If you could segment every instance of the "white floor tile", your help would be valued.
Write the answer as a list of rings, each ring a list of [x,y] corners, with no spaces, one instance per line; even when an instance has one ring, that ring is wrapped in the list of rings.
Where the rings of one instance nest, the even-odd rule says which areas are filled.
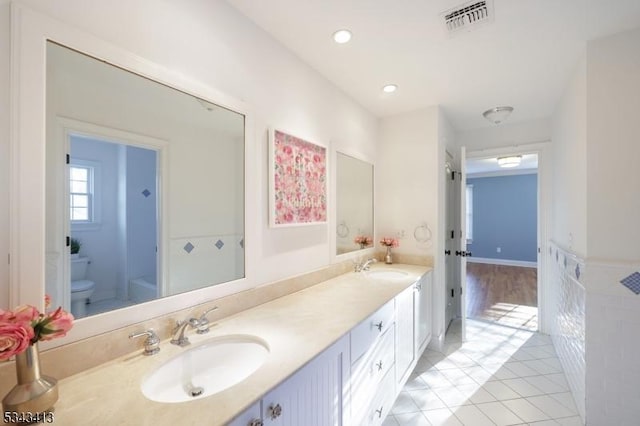
[[[431,370],[424,373],[419,376],[430,388],[449,387],[453,386],[451,382],[438,370]]]
[[[472,367],[462,368],[462,372],[463,371],[477,383],[481,385],[487,382],[492,377],[492,373],[479,366]]]
[[[382,424],[382,426],[403,426],[399,424],[394,416],[390,415],[388,416],[387,416]]]
[[[509,387],[500,381],[495,382],[489,382],[485,384],[482,388],[487,391],[492,395],[498,400],[503,400],[516,399],[522,397]]]
[[[515,425],[523,423],[523,420],[521,419],[504,405],[499,402],[491,402],[493,403],[478,404],[477,407],[494,422],[497,426]]]
[[[564,392],[566,389],[552,381],[544,376],[533,376],[524,378],[525,381],[539,389],[545,394]]]
[[[545,421],[533,422],[527,424],[530,426],[558,426],[559,424],[554,420],[543,420]]]
[[[540,410],[525,399],[517,399],[515,400],[503,401],[503,404],[518,416],[518,417],[527,422],[532,422],[545,420],[549,420],[549,416]]]
[[[529,366],[529,363],[537,362],[537,359],[533,361],[523,361],[509,362],[505,364],[507,368],[519,377],[523,377],[534,376],[544,374],[535,370]]]
[[[399,425],[404,426],[431,426],[431,424],[423,414],[422,412],[414,412],[416,413],[400,414],[394,416]]]
[[[468,376],[463,370],[459,368],[453,369],[441,370],[442,375],[444,376],[455,386],[470,384],[477,384],[475,380]]]
[[[564,373],[556,373],[552,374],[547,374],[544,376],[553,382],[564,388],[565,391],[569,391],[570,389]]]
[[[449,407],[452,407],[471,404],[466,395],[454,387],[448,388],[437,388],[433,390],[439,398]]]
[[[403,390],[408,391],[422,389],[428,389],[429,387],[423,379],[419,376],[413,377],[413,376],[408,379],[408,380],[403,389]]]
[[[449,408],[444,408],[440,409],[423,411],[422,413],[433,426],[464,426],[453,413]]]
[[[495,397],[479,385],[464,385],[458,386],[458,390],[460,390],[468,399],[471,403],[476,404],[488,402],[492,402],[497,401]]]
[[[402,391],[399,395],[394,404],[391,410],[391,414],[395,415],[400,414],[408,413],[412,413],[420,411],[420,408],[416,404],[413,399],[408,392]]]
[[[546,359],[543,359],[528,361],[527,366],[540,374],[546,375],[551,374],[562,372],[562,368],[557,366],[554,361],[550,358]]]
[[[546,393],[531,384],[522,378],[513,379],[503,380],[502,382],[518,393],[520,396],[525,397],[540,395],[542,395]]]
[[[576,414],[574,411],[569,409],[565,407],[559,402],[546,394],[541,396],[537,396],[525,398],[530,402],[545,413],[550,417],[554,419],[573,416]]]
[[[478,407],[471,405],[463,406],[452,408],[454,415],[459,419],[461,423],[465,425],[482,426],[494,426],[494,424]]]
[[[564,392],[562,393],[556,393],[548,395],[557,401],[561,403],[562,405],[573,413],[577,415],[578,413],[574,398],[571,392]]]
[[[440,399],[432,389],[425,389],[421,390],[416,390],[408,392],[411,397],[419,408],[422,410],[426,410],[442,408],[446,407],[445,403]]]
[[[571,417],[563,418],[556,420],[559,425],[566,426],[584,426],[584,424],[579,416],[575,416]]]

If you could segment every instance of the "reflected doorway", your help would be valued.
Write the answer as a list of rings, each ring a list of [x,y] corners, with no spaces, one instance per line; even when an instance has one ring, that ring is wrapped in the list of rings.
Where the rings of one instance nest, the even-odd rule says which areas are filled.
[[[68,213],[70,256],[69,262],[70,308],[76,319],[155,299],[159,296],[158,227],[158,151],[129,145],[124,142],[103,139],[98,136],[72,134],[68,136],[69,149],[68,170]]]

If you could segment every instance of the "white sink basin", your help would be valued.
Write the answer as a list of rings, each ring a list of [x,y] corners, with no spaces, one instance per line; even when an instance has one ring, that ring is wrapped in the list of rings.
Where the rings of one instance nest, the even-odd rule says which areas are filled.
[[[166,362],[152,372],[142,381],[141,390],[145,397],[155,402],[175,403],[188,401],[209,396],[222,391],[244,380],[257,370],[267,359],[269,352],[268,344],[255,336],[235,335],[211,339],[182,353]]]
[[[400,279],[408,277],[409,273],[404,271],[396,270],[385,270],[379,269],[381,270],[376,270],[366,271],[366,275],[372,278],[379,279],[388,279],[386,280]]]

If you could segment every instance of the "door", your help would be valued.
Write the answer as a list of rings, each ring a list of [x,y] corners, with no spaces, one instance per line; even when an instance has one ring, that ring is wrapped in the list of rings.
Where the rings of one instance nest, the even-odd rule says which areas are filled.
[[[466,259],[467,253],[466,239],[467,233],[467,219],[466,196],[466,147],[462,146],[460,154],[460,165],[459,196],[460,216],[459,248],[455,253],[459,258],[460,299],[461,335],[463,341],[466,341],[466,273],[467,263]]]
[[[446,220],[445,251],[445,280],[446,284],[445,301],[445,330],[447,330],[450,323],[456,317],[457,309],[455,290],[457,283],[455,279],[456,271],[456,259],[453,255],[456,249],[455,230],[455,216],[456,212],[455,207],[456,188],[455,184],[456,178],[456,172],[451,163],[447,162],[445,168],[446,178],[445,176],[446,186],[445,215]]]

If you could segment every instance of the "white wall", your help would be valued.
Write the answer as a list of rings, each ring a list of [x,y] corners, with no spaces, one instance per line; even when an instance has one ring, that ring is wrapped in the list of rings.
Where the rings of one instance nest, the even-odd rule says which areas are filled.
[[[427,244],[417,242],[413,237],[414,231],[421,223],[426,222],[435,236],[438,224],[438,181],[437,177],[438,163],[438,107],[432,107],[382,119],[380,127],[380,142],[378,148],[378,157],[385,160],[378,162],[376,170],[376,231],[378,238],[404,236],[399,240],[400,246],[393,252],[434,256],[433,240]]]
[[[10,111],[9,104],[10,78],[10,63],[8,59],[10,54],[10,9],[8,1],[1,0],[0,5],[0,59],[0,80],[0,105],[0,309],[9,305],[9,269],[8,265],[9,241],[9,172],[9,127]]]
[[[335,249],[329,242],[329,232],[335,231],[335,224],[294,228],[269,229],[267,217],[267,129],[271,126],[279,127],[309,140],[321,142],[331,148],[361,154],[365,158],[375,159],[378,124],[378,120],[271,38],[263,31],[223,1],[195,0],[187,3],[164,0],[89,2],[82,0],[24,0],[19,2],[95,35],[104,40],[174,71],[178,75],[199,81],[228,95],[244,101],[252,109],[254,129],[247,139],[257,152],[256,158],[250,158],[249,163],[260,180],[249,185],[258,185],[257,211],[250,212],[250,219],[258,231],[253,241],[247,241],[255,250],[256,255],[250,259],[254,274],[250,281],[255,285],[306,272],[329,264]],[[2,18],[8,25],[1,25],[0,49],[2,73],[9,62],[9,36],[8,5],[2,4]],[[0,131],[7,136],[7,121],[0,117]],[[3,226],[0,235],[2,245],[6,244],[7,226]],[[7,185],[0,188],[0,200],[7,198]],[[3,90],[0,107],[9,103]],[[330,194],[330,210],[335,206],[334,194]],[[6,147],[6,138],[0,138],[2,147]]]
[[[487,127],[459,132],[456,135],[456,141],[458,146],[465,146],[468,152],[483,149],[497,148],[518,145],[535,143],[548,141],[551,135],[551,120],[547,118],[523,122],[511,123],[508,121],[499,125],[493,125]]]
[[[552,217],[551,242],[543,256],[548,256],[547,276],[549,293],[549,317],[553,319],[551,333],[557,353],[566,373],[577,406],[584,420],[585,413],[586,384],[585,339],[585,273],[584,258],[586,254],[587,228],[586,198],[587,194],[586,174],[587,166],[586,150],[587,140],[586,128],[587,86],[586,59],[583,58],[577,66],[565,89],[555,109],[552,121],[552,160],[553,172]],[[576,274],[576,264],[580,265],[582,274]]]
[[[640,171],[637,162],[640,157],[640,122],[638,116],[640,102],[640,28],[591,42],[587,45],[587,249],[588,257],[586,282],[587,294],[586,304],[587,420],[588,424],[637,424],[640,412],[635,395],[640,378],[640,365],[637,360],[640,349],[640,297],[621,285],[619,281],[640,269],[640,227],[639,223],[640,201],[639,191]]]
[[[587,78],[586,59],[582,59],[576,68],[554,112],[552,130],[553,174],[553,200],[552,204],[553,226],[551,231],[552,239],[561,246],[584,257],[587,252],[587,147]]]

